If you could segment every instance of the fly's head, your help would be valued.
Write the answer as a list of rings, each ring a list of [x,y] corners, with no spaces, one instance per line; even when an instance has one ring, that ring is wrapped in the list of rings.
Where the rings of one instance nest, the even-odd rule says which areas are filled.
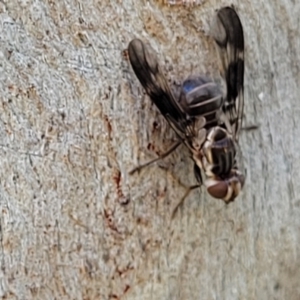
[[[245,175],[237,169],[236,155],[237,151],[237,145],[234,141],[232,135],[222,127],[217,126],[210,129],[207,135],[207,138],[202,148],[202,168],[206,174],[207,178],[205,184],[210,195],[216,198],[221,199],[228,203],[234,200],[240,192],[245,182]]]
[[[213,197],[219,199],[221,199],[227,204],[233,201],[238,196],[242,189],[245,181],[245,176],[239,170],[233,169],[232,169],[230,173],[225,177],[223,178],[216,176],[209,177],[205,182],[205,184],[207,188],[208,193]]]

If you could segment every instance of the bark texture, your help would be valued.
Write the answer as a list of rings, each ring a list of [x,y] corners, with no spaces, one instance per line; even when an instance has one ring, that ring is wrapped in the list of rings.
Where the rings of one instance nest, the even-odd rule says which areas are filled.
[[[242,195],[228,206],[209,197],[204,189],[192,192],[174,219],[170,219],[172,211],[188,185],[195,184],[189,152],[182,147],[165,159],[129,177],[128,171],[138,164],[146,161],[165,151],[174,142],[174,134],[145,95],[123,52],[132,38],[137,37],[149,42],[156,51],[171,83],[179,82],[192,73],[217,74],[214,45],[208,34],[214,10],[233,3],[226,1],[198,1],[195,7],[169,6],[160,1],[130,0],[101,0],[21,1],[12,0],[0,2],[0,93],[1,97],[0,120],[0,203],[1,207],[0,232],[0,298],[5,299],[264,299],[300,299],[300,108],[299,104],[300,86],[300,2],[284,0],[251,0],[233,1],[243,24],[246,44],[245,105],[244,125],[260,125],[256,131],[242,132],[241,143],[247,174],[247,181]]]

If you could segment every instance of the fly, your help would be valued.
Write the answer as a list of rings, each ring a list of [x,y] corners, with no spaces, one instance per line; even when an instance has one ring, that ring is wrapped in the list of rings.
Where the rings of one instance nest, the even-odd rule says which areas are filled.
[[[244,65],[244,41],[242,24],[235,10],[231,7],[224,7],[217,12],[211,31],[216,44],[219,58],[221,74],[226,83],[226,93],[222,93],[220,86],[208,78],[201,76],[189,76],[182,84],[178,100],[174,95],[159,65],[154,50],[147,44],[138,39],[132,40],[128,47],[129,60],[136,75],[146,92],[170,125],[176,133],[178,140],[169,150],[158,158],[136,168],[131,171],[132,173],[168,155],[177,148],[180,144],[184,144],[190,151],[194,162],[194,172],[198,184],[190,188],[186,194],[192,189],[203,185],[202,172],[206,175],[205,185],[209,194],[214,198],[221,199],[227,204],[234,200],[239,194],[245,182],[245,175],[239,167],[238,162],[239,151],[238,140],[242,122],[244,104],[243,89]],[[185,198],[183,196],[175,211]]]

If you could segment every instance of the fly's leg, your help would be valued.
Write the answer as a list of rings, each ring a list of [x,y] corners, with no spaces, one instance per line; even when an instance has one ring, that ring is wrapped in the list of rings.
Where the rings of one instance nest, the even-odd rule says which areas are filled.
[[[149,165],[162,159],[166,157],[172,153],[182,142],[183,141],[179,141],[175,143],[169,149],[158,157],[154,159],[136,167],[129,172],[130,176],[131,175],[136,172],[139,171],[145,167],[149,166]]]
[[[187,189],[184,195],[180,200],[174,209],[171,216],[171,220],[172,218],[173,220],[176,215],[179,209],[183,204],[185,200],[192,190],[196,189],[197,188],[201,187],[201,184],[196,184],[198,185],[192,185],[194,186],[187,187]]]
[[[241,130],[249,131],[256,130],[261,126],[257,125],[250,125],[248,126],[242,127]]]
[[[202,178],[201,171],[197,164],[194,164],[194,172],[196,179],[198,182],[198,184],[191,186],[187,187],[183,184],[180,181],[179,183],[186,188],[186,192],[177,204],[172,213],[171,218],[172,219],[174,218],[178,211],[178,210],[183,204],[186,198],[187,198],[191,191],[202,186],[203,181]]]

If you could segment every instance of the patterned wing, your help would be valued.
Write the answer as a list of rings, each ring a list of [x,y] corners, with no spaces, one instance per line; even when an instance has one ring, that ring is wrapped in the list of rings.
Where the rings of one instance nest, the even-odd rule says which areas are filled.
[[[153,50],[150,45],[145,45],[140,39],[135,39],[130,42],[128,49],[129,59],[136,75],[146,92],[172,127],[181,138],[183,138],[189,129],[189,122],[187,119],[186,115],[174,97],[167,82],[167,81],[159,67],[158,62]]]
[[[224,7],[218,11],[212,29],[212,34],[216,42],[221,64],[221,73],[226,82],[227,92],[223,106],[223,110],[230,123],[235,140],[238,140],[239,134],[241,128],[243,115],[244,103],[243,83],[244,75],[244,40],[242,24],[235,10],[230,7]]]

